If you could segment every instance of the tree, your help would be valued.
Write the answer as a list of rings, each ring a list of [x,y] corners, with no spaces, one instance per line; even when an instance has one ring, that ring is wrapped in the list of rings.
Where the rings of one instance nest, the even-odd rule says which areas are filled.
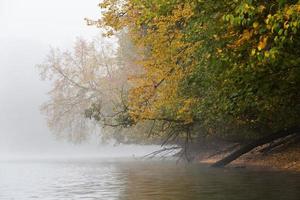
[[[137,56],[132,48],[132,46],[125,33],[120,33],[117,38],[107,40],[101,39],[96,39],[92,42],[88,42],[82,39],[78,39],[75,43],[73,51],[68,51],[62,52],[58,49],[52,49],[43,64],[38,65],[42,78],[51,80],[53,85],[52,89],[49,93],[50,99],[41,108],[43,112],[47,117],[48,124],[52,131],[59,137],[65,138],[74,142],[80,142],[85,140],[91,133],[95,132],[99,134],[103,141],[112,140],[118,143],[149,143],[158,142],[156,137],[145,139],[149,134],[147,127],[152,126],[152,123],[146,122],[133,127],[134,123],[128,113],[128,89],[131,87],[128,81],[129,76],[140,74],[142,70],[132,62],[132,58]],[[155,132],[155,128],[151,128],[151,132]]]
[[[280,130],[300,125],[300,70],[299,47],[300,2],[295,0],[275,0],[269,1],[251,0],[208,1],[191,0],[187,1],[173,0],[138,1],[134,0],[105,0],[99,5],[105,14],[97,21],[87,20],[88,24],[97,26],[106,29],[106,37],[113,37],[123,34],[128,40],[119,39],[120,44],[118,51],[112,59],[109,55],[109,60],[118,60],[104,76],[93,72],[96,82],[104,80],[105,84],[112,85],[122,91],[118,98],[117,104],[112,105],[116,98],[111,95],[104,95],[108,106],[103,106],[102,97],[94,100],[85,110],[85,116],[96,120],[104,126],[113,127],[120,127],[124,129],[147,126],[151,133],[153,129],[156,136],[164,138],[165,142],[173,141],[179,138],[178,142],[186,144],[194,138],[201,136],[218,136],[249,141],[270,133],[275,134]],[[86,87],[88,86],[84,79],[76,80],[72,83]],[[97,88],[103,92],[104,88]],[[72,81],[68,80],[71,85]]]
[[[219,18],[225,25],[215,31],[210,43],[203,49],[210,49],[209,46],[216,47],[210,51],[210,58],[206,63],[200,62],[194,74],[187,83],[196,86],[187,88],[191,91],[191,94],[203,97],[203,91],[205,95],[202,102],[198,107],[199,111],[198,116],[204,118],[210,126],[214,126],[218,125],[224,130],[227,126],[232,133],[232,128],[238,129],[240,134],[240,128],[250,130],[252,130],[252,135],[265,134],[299,124],[299,116],[300,112],[299,107],[299,76],[294,74],[299,74],[299,52],[297,47],[299,43],[299,5],[298,1],[272,1],[268,2],[262,1],[232,1],[232,9],[221,14]],[[204,55],[200,53],[197,57],[201,59]]]
[[[112,57],[106,56],[109,52],[111,56],[115,50],[106,45],[105,50],[103,46],[97,47],[96,42],[88,42],[82,39],[78,39],[75,44],[74,48],[72,52],[67,51],[63,52],[57,49],[52,49],[43,64],[38,65],[43,79],[50,79],[53,83],[53,89],[49,92],[50,100],[42,106],[42,111],[46,114],[49,127],[60,137],[68,138],[72,141],[80,141],[89,135],[95,124],[85,118],[85,112],[92,104],[101,102],[107,106],[110,106],[107,102],[108,95],[111,100],[114,91],[113,86],[108,84],[106,79],[112,79],[111,74],[115,70],[116,66]]]
[[[132,87],[129,91],[128,100],[129,116],[133,119],[135,124],[149,120],[166,121],[172,122],[180,127],[184,127],[182,133],[191,133],[192,137],[196,137],[201,134],[220,135],[240,140],[246,140],[258,138],[266,134],[273,133],[286,128],[297,126],[299,122],[300,111],[299,90],[300,86],[299,67],[299,22],[300,2],[295,0],[277,0],[271,1],[255,0],[209,1],[181,1],[177,0],[167,1],[129,1],[105,0],[100,5],[104,12],[104,16],[96,21],[88,20],[89,24],[98,26],[107,30],[107,35],[110,36],[126,29],[140,56],[136,60],[145,72],[132,78]]]

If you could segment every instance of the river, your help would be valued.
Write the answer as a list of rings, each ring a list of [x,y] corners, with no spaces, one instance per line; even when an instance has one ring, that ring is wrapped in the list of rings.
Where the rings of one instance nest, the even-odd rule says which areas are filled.
[[[79,160],[74,159],[72,160],[52,160],[20,161],[0,162],[0,200],[30,200],[34,199],[49,200],[75,200],[79,199],[104,200],[191,200],[195,199],[206,200],[300,200],[300,174],[294,173],[262,171],[254,171],[243,169],[214,169],[196,164],[177,164],[172,161],[146,161],[120,160],[83,159]]]

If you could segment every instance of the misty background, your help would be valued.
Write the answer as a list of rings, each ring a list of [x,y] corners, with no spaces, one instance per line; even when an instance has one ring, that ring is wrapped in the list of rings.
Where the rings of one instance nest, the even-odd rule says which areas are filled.
[[[50,83],[41,81],[38,71],[35,65],[41,63],[47,54],[51,46],[63,49],[68,49],[72,47],[77,37],[81,37],[87,39],[91,39],[101,34],[100,29],[93,27],[88,27],[83,19],[86,17],[96,19],[101,14],[98,6],[99,0],[25,0],[0,0],[0,25],[1,29],[0,34],[0,158],[25,156],[119,156],[142,155],[152,151],[155,147],[151,146],[145,147],[131,145],[131,146],[120,145],[116,147],[110,146],[99,145],[96,139],[91,140],[79,145],[71,144],[65,141],[58,141],[52,133],[48,130],[45,118],[40,112],[39,108],[41,104],[47,100],[47,92],[50,88]]]

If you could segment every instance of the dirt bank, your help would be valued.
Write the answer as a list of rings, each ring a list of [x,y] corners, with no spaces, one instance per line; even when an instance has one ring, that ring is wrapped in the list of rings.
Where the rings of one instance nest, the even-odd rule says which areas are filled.
[[[266,153],[261,153],[260,151],[263,147],[257,148],[246,154],[242,156],[228,165],[227,167],[239,167],[243,168],[262,169],[274,170],[295,171],[300,172],[300,143],[280,150],[273,151]],[[212,151],[211,152],[207,151],[207,152],[199,154],[197,160],[203,163],[208,164],[212,164],[222,158],[229,154],[227,153],[221,153],[211,157],[210,155],[216,153]]]

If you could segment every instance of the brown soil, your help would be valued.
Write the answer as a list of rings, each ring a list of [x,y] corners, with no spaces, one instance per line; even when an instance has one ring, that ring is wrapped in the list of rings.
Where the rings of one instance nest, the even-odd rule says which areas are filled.
[[[242,156],[238,159],[228,165],[228,167],[237,167],[257,169],[277,170],[290,171],[295,171],[300,172],[300,145],[298,144],[283,149],[274,151],[267,153],[260,153],[259,151],[262,147],[254,149],[254,150]],[[211,157],[207,156],[213,154],[212,152],[207,152],[201,155],[199,153],[198,159],[202,163],[208,164],[212,164],[222,158],[228,154],[219,154],[215,156]]]

